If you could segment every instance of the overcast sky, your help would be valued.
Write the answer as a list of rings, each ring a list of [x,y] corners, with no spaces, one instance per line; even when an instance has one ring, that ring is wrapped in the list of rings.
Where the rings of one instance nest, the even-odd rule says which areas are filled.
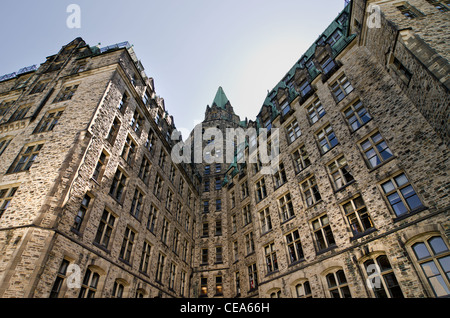
[[[206,106],[212,103],[218,87],[222,86],[235,111],[242,118],[255,119],[267,94],[284,76],[300,57],[344,8],[344,0],[130,0],[126,1],[120,0],[20,0],[10,1],[0,0],[1,12],[0,26],[2,42],[0,53],[0,75],[14,72],[25,66],[44,63],[46,57],[57,53],[62,46],[80,35],[91,47],[100,43],[104,46],[129,40],[145,68],[148,76],[154,78],[156,93],[165,99],[166,108],[174,117],[177,128],[183,131],[189,131],[199,122],[203,120]],[[66,21],[70,14],[65,11],[71,3],[81,6],[81,29],[71,29],[67,27]]]

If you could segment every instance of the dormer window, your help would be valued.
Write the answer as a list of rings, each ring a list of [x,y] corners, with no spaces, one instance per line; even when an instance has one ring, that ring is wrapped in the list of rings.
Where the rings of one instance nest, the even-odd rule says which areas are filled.
[[[288,101],[286,100],[281,106],[282,117],[283,116],[285,116],[290,110],[291,109]]]
[[[268,119],[264,122],[264,126],[267,130],[268,132],[270,131],[272,127],[272,123],[270,118]]]
[[[324,74],[328,74],[335,66],[336,65],[332,57],[325,57],[320,64]]]
[[[337,30],[328,38],[327,43],[331,46],[333,46],[342,36],[341,32],[338,30]]]
[[[310,82],[307,80],[305,80],[300,86],[300,92],[303,97],[307,95],[312,89]]]

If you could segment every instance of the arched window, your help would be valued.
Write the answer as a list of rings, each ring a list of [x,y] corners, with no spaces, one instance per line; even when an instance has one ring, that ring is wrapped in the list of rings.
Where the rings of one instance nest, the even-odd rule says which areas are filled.
[[[369,259],[364,262],[364,267],[368,276],[369,285],[377,298],[402,298],[404,297],[396,278],[391,265],[386,255],[381,255],[377,257]]]
[[[296,291],[296,294],[298,298],[312,298],[312,294],[310,285],[309,281],[305,281],[305,282],[297,284],[295,287]]]
[[[418,266],[421,270],[429,285],[436,296],[437,297],[450,296],[450,251],[447,243],[441,236],[428,236],[420,241],[412,245],[412,249],[414,253],[414,258]]]
[[[326,275],[326,279],[328,287],[328,290],[332,298],[351,298],[351,294],[350,291],[344,271],[341,269],[334,272],[330,273]]]
[[[97,291],[98,284],[100,277],[100,275],[96,272],[88,268],[84,277],[81,287],[80,291],[79,298],[94,298]]]
[[[112,297],[117,298],[123,298],[124,288],[125,288],[123,284],[119,281],[116,280],[114,283],[112,293]]]

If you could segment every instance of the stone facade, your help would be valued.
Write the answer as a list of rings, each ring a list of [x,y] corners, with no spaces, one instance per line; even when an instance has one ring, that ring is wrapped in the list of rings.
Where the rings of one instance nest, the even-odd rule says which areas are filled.
[[[175,123],[128,43],[104,48],[90,47],[80,38],[74,40],[37,68],[4,78],[0,85],[0,297],[345,297],[438,297],[450,294],[449,271],[449,141],[448,42],[444,39],[450,13],[445,3],[414,0],[407,2],[354,0],[345,9],[268,95],[256,119],[241,121],[221,87],[207,113],[200,129],[216,128],[225,136],[227,128],[269,128],[269,141],[280,144],[280,157],[275,174],[262,174],[261,164],[237,161],[243,154],[248,160],[253,139],[248,138],[244,146],[225,139],[222,145],[235,145],[235,162],[173,163],[170,155],[177,141],[172,139]],[[221,143],[217,136],[202,136],[202,149]],[[81,285],[74,288],[69,285],[78,276]],[[207,156],[220,158],[220,152],[207,152]],[[370,5],[377,5],[382,14],[376,15]],[[194,130],[188,140],[196,139]]]

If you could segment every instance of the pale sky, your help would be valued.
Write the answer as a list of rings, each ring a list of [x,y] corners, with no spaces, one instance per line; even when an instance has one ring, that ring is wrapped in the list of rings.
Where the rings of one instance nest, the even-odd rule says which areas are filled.
[[[43,63],[46,57],[57,53],[62,46],[80,35],[91,47],[100,43],[104,46],[126,41],[132,44],[149,77],[153,77],[157,94],[165,99],[166,108],[174,117],[177,128],[183,132],[183,137],[199,122],[203,120],[206,107],[212,103],[218,87],[222,86],[235,111],[242,118],[255,119],[269,90],[273,89],[309,47],[344,8],[344,0],[192,0],[38,0],[0,0],[1,15],[0,26],[2,43],[0,51],[0,75],[15,72],[26,66]],[[81,6],[81,29],[71,29],[67,27],[66,20],[70,14],[65,11],[71,3]]]

